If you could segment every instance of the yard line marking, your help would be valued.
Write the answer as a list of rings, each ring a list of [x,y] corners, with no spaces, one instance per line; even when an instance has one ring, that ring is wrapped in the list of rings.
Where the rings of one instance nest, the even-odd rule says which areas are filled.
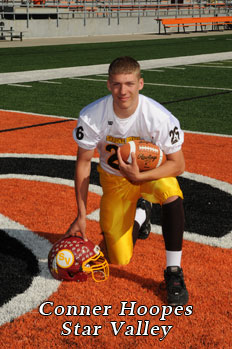
[[[160,86],[169,87],[185,88],[200,89],[218,90],[227,91],[232,91],[232,89],[228,88],[221,88],[213,87],[197,86],[193,86],[177,85],[167,84],[151,83],[145,82],[144,85]],[[75,78],[71,78],[69,79],[74,79],[86,81],[99,81],[106,82],[106,80],[97,79],[91,78],[81,78],[77,77]]]
[[[210,65],[200,64],[202,65],[193,64],[195,65],[189,65],[187,66],[196,67],[201,67],[206,68],[211,67],[223,69],[223,68],[228,69],[232,69],[232,66],[224,66]]]
[[[8,86],[12,86],[21,87],[25,87],[30,88],[33,86],[29,85],[15,84],[8,84]]]
[[[156,69],[158,70],[154,69],[149,69],[145,71],[158,72],[164,72],[164,70]]]
[[[165,67],[165,69],[169,69],[180,70],[184,70],[187,68],[183,67]]]
[[[228,91],[232,91],[232,89],[228,88],[220,88],[214,87],[198,86],[193,86],[177,85],[167,84],[151,83],[143,83],[146,85],[162,86],[171,87],[184,88],[201,89],[218,90]]]
[[[63,84],[61,82],[57,82],[51,81],[42,80],[37,82],[42,83],[55,84]]]
[[[214,62],[214,65],[223,65],[223,63],[221,62]],[[209,65],[213,63],[211,62],[202,63],[205,65]]]
[[[107,80],[100,79],[86,78],[77,77],[73,77],[69,79],[73,79],[76,80],[74,79],[78,80],[91,81],[99,81],[106,82]]]

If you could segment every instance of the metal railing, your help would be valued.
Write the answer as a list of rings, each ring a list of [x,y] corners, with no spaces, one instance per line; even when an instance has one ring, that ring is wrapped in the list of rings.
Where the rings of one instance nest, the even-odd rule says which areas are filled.
[[[83,18],[85,26],[87,18],[108,18],[109,25],[111,18],[117,18],[119,24],[120,17],[137,17],[140,24],[140,17],[148,16],[156,18],[165,17],[169,17],[192,16],[192,17],[208,15],[231,15],[232,11],[232,0],[227,0],[223,1],[217,0],[132,0],[128,1],[124,0],[108,0],[104,1],[100,0],[26,0],[0,0],[0,19],[10,20],[25,19],[29,28],[30,19],[55,19],[58,27],[59,21],[64,19]]]

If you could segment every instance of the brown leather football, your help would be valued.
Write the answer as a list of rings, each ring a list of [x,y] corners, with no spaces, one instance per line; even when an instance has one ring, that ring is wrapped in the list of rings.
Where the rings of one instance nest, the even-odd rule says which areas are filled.
[[[131,153],[134,152],[136,157],[137,163],[140,170],[141,171],[151,170],[160,166],[166,161],[166,156],[160,148],[156,145],[150,142],[142,140],[134,140],[136,141],[131,141],[127,143],[120,148],[121,156],[124,161],[128,163],[132,163],[132,160]]]

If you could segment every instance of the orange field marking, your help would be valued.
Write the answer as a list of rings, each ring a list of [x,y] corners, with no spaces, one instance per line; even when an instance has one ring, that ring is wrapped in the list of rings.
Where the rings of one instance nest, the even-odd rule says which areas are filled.
[[[27,128],[0,134],[2,140],[5,133],[4,142],[0,142],[0,153],[19,153],[42,154],[69,155],[75,156],[77,148],[75,143],[72,137],[72,133],[77,121],[72,119],[71,122],[55,124],[32,128]],[[48,122],[61,121],[63,118],[58,118],[33,114],[22,113],[7,111],[0,111],[0,129],[3,130],[8,129],[39,124]],[[64,117],[63,120],[67,120]]]
[[[45,307],[46,311],[52,311],[52,315],[46,316],[40,314],[38,308],[0,327],[0,343],[2,348],[17,348],[22,349],[40,348],[81,348],[90,349],[97,347],[105,349],[130,348],[194,348],[230,348],[232,340],[230,307],[231,303],[231,275],[230,266],[232,261],[231,250],[213,247],[184,240],[183,259],[183,266],[190,295],[189,305],[193,305],[193,314],[184,316],[185,307],[179,310],[178,315],[172,314],[161,320],[161,314],[154,315],[147,313],[142,316],[142,311],[156,305],[160,310],[165,303],[165,292],[159,288],[165,266],[165,254],[163,240],[160,235],[151,234],[149,242],[140,240],[136,245],[131,263],[123,267],[110,265],[110,278],[105,282],[98,284],[91,279],[83,283],[74,283],[62,282],[57,290],[46,301],[54,302],[54,307]],[[11,178],[13,179],[1,179],[1,202],[0,213],[24,225],[29,229],[53,243],[64,233],[76,214],[75,192],[73,188],[65,185]],[[5,133],[1,133],[0,153],[76,155],[76,145],[72,138],[72,132],[76,121]],[[186,170],[231,183],[231,164],[230,153],[232,138],[186,133],[183,148],[186,160]],[[4,129],[60,119],[8,112],[0,112],[0,129]],[[96,306],[112,305],[108,316],[90,314],[89,316],[54,315],[53,310],[58,304],[64,307],[71,305],[90,305],[91,309]],[[105,251],[98,222],[87,220],[88,236]],[[88,206],[88,214],[99,208],[100,196],[94,193],[89,193]],[[134,315],[119,315],[123,301],[136,303]],[[61,334],[65,322],[71,323],[72,334],[66,336]],[[100,326],[99,335],[86,334],[88,325],[92,332],[95,326]],[[156,326],[156,335],[147,334],[143,332],[149,324],[149,328]],[[163,340],[161,326],[173,326]],[[113,331],[114,322],[118,329],[122,325],[121,329],[116,336]],[[81,325],[76,334],[73,333],[75,324]],[[141,307],[141,313],[137,314],[137,307]],[[141,323],[140,335],[136,334]]]
[[[232,159],[230,155],[232,147],[232,137],[225,137],[197,134],[185,133],[185,142],[183,146],[183,151],[185,156],[186,164],[186,171],[204,175],[224,181],[232,183],[232,175],[231,171],[232,167]]]

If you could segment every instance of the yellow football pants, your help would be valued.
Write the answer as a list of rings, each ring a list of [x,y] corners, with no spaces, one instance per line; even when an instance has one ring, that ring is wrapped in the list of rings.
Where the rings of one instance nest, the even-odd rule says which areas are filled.
[[[98,170],[100,174],[100,181],[103,191],[100,207],[100,224],[101,228],[104,233],[105,240],[109,259],[112,264],[125,265],[129,263],[133,253],[133,240],[132,236],[137,200],[141,197],[153,203],[159,203],[161,206],[169,197],[176,196],[184,197],[175,176],[147,182],[140,185],[133,185],[125,177],[116,176],[108,173],[98,166]]]

